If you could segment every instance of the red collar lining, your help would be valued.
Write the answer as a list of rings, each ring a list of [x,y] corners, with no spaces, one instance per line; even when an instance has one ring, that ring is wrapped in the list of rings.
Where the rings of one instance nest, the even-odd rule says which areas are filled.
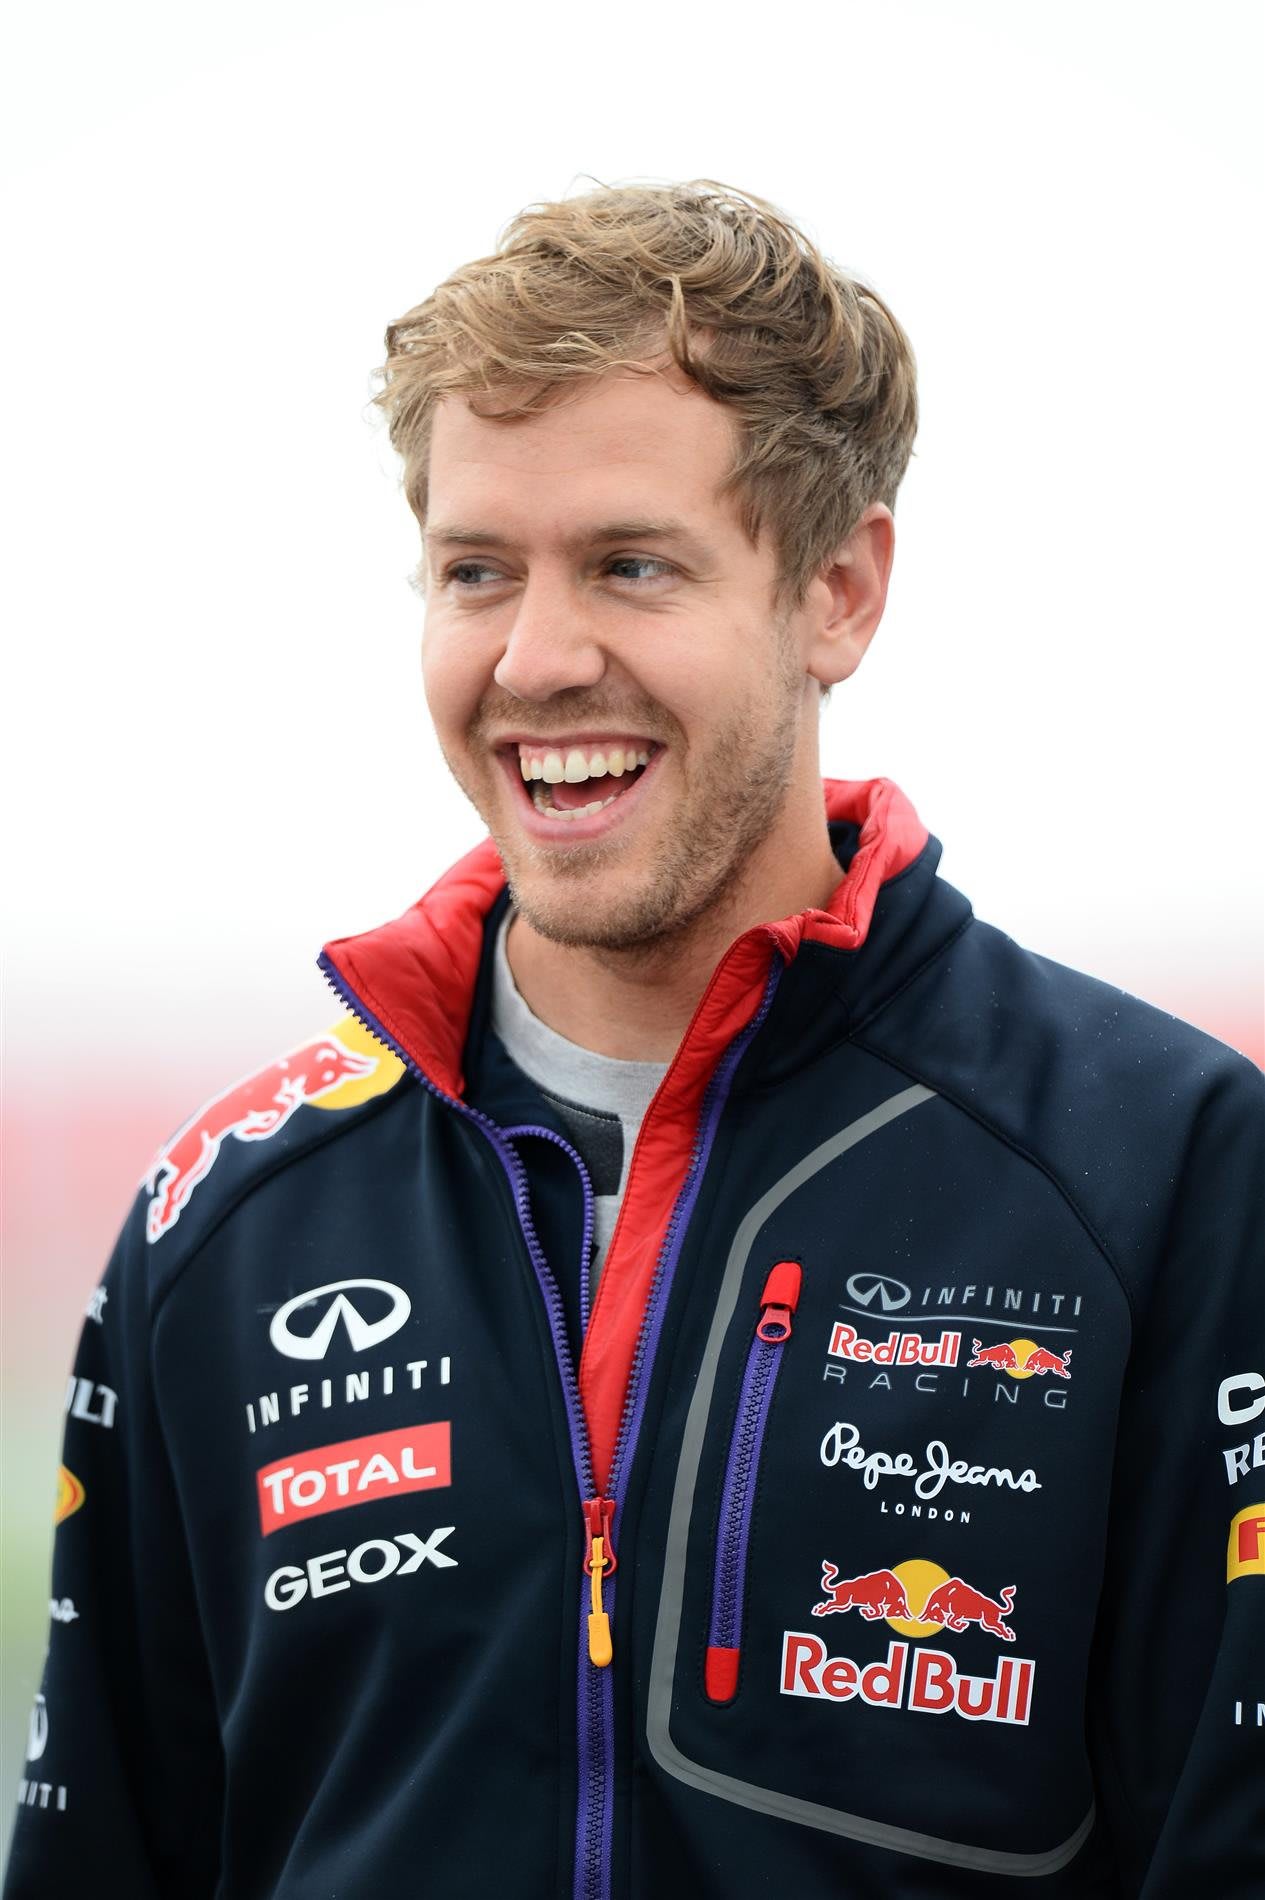
[[[454,865],[403,915],[380,928],[329,943],[324,954],[406,1053],[438,1088],[459,1099],[463,1093],[462,1059],[481,955],[485,917],[505,881],[499,855],[488,837]],[[757,927],[789,963],[805,938],[853,950],[864,944],[881,884],[906,868],[923,849],[928,835],[908,800],[890,780],[822,782],[828,820],[858,823],[861,836],[851,862],[825,910],[812,909]]]
[[[908,867],[923,849],[929,834],[895,784],[883,781],[824,781],[826,817],[860,825],[858,846],[828,905],[747,930],[720,960],[646,1117],[584,1342],[578,1381],[589,1428],[596,1482],[606,1492],[630,1373],[668,1221],[686,1180],[705,1089],[722,1054],[759,1008],[774,949],[789,963],[805,938],[854,951],[866,940],[881,885]],[[411,910],[383,928],[327,945],[326,956],[371,1013],[436,1086],[459,1099],[463,1090],[461,1063],[481,955],[485,917],[505,881],[499,858],[490,838],[457,863]]]

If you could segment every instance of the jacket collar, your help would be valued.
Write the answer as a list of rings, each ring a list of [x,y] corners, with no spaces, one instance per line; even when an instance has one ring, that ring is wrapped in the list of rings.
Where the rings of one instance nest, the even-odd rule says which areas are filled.
[[[459,1099],[465,1090],[462,1063],[483,948],[485,919],[505,884],[503,867],[490,837],[465,856],[402,916],[379,928],[327,943],[319,960],[323,968],[439,1090]],[[890,780],[823,781],[826,814],[836,838],[841,827],[856,840],[829,905],[755,926],[734,941],[714,974],[690,1035],[714,1022],[715,1038],[724,1037],[756,1010],[774,954],[790,965],[807,942],[850,953],[866,945],[884,889],[924,855],[930,837],[907,798]]]

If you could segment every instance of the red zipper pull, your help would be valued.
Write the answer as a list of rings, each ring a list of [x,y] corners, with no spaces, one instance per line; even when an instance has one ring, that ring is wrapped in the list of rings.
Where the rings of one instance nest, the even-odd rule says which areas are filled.
[[[761,1316],[756,1331],[759,1338],[766,1343],[780,1344],[790,1337],[792,1330],[792,1316],[797,1306],[802,1282],[802,1268],[797,1261],[779,1261],[768,1274],[761,1300]]]
[[[615,1503],[611,1499],[596,1498],[584,1501],[582,1506],[587,1533],[586,1550],[583,1567],[591,1582],[591,1606],[588,1622],[590,1660],[595,1666],[604,1667],[611,1663],[613,1652],[609,1620],[602,1603],[602,1585],[605,1576],[612,1574],[618,1565],[611,1540],[611,1534]]]

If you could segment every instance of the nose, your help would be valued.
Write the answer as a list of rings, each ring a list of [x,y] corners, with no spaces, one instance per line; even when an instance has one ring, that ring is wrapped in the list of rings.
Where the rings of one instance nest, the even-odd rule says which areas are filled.
[[[567,689],[591,687],[603,678],[608,660],[582,604],[565,587],[534,577],[523,590],[513,623],[493,675],[497,685],[523,701],[542,702]]]

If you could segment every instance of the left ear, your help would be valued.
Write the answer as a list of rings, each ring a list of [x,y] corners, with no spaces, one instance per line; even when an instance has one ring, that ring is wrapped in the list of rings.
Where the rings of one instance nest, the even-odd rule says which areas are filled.
[[[827,688],[846,679],[857,669],[883,614],[894,554],[894,518],[888,506],[875,502],[866,509],[848,540],[842,543],[811,584],[802,610],[805,671]]]

